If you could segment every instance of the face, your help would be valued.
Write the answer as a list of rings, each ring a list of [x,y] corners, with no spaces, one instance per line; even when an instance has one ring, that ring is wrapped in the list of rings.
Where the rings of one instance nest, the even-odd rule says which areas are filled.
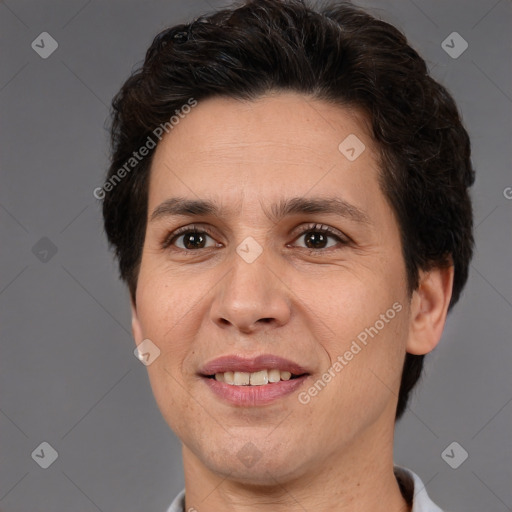
[[[408,335],[409,300],[397,221],[378,184],[378,156],[363,116],[358,112],[292,93],[279,93],[248,102],[217,98],[200,102],[158,145],[152,163],[149,188],[147,229],[133,311],[133,328],[136,344],[148,338],[160,349],[160,356],[147,367],[154,396],[166,421],[182,441],[187,455],[208,471],[244,482],[271,484],[278,479],[295,478],[315,471],[384,437],[391,445],[394,414]]]

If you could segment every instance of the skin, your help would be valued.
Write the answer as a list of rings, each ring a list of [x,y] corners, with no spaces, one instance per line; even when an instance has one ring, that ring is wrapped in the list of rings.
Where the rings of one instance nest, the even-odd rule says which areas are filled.
[[[406,353],[424,354],[430,352],[440,340],[451,292],[454,269],[434,269],[420,275],[420,287],[409,297],[397,220],[378,183],[378,157],[365,117],[357,111],[292,93],[272,93],[254,101],[214,98],[201,102],[158,144],[151,167],[147,229],[132,315],[132,328],[136,344],[149,337],[162,353],[148,368],[152,390],[165,420],[182,441],[186,488],[186,510],[208,511],[409,511],[393,475],[393,437],[395,413],[403,361]],[[270,405],[238,408],[216,397],[197,373],[201,365],[219,356],[233,354],[249,357],[271,352],[309,368],[311,375],[300,389]],[[363,212],[367,223],[332,213],[300,213],[273,220],[266,215],[274,203],[290,198],[341,198]],[[364,329],[370,327],[397,302],[403,307],[307,405],[297,398],[325,373]],[[225,209],[218,215],[184,216],[161,215],[151,220],[154,210],[171,197],[213,201]],[[185,249],[191,237],[181,236],[166,248],[162,243],[176,228],[193,225],[211,229],[202,248]],[[332,228],[351,241],[343,244],[330,235],[323,244],[311,246],[311,226],[316,223]],[[355,134],[367,147],[355,161],[349,161],[337,147],[350,134]],[[235,249],[248,236],[256,240],[264,252],[253,262],[248,264]],[[250,442],[261,457],[250,467],[244,465],[237,454]]]

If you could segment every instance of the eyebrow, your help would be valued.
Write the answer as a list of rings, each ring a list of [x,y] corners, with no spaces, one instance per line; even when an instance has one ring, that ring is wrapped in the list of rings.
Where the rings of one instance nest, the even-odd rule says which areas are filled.
[[[270,211],[263,208],[265,214],[271,221],[276,222],[287,216],[298,214],[333,214],[363,224],[371,225],[372,223],[368,215],[359,208],[338,197],[317,197],[315,198],[296,197],[292,198],[281,199],[278,203],[271,205]],[[155,208],[150,217],[150,221],[170,216],[214,216],[218,217],[227,216],[224,208],[209,200],[196,200],[176,197],[167,199]]]

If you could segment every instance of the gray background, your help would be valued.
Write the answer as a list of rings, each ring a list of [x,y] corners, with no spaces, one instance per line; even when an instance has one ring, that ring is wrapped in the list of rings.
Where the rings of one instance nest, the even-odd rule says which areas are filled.
[[[68,0],[64,1],[8,0],[0,3],[1,74],[0,79],[1,166],[0,215],[1,257],[0,293],[2,354],[0,364],[0,430],[1,436],[0,509],[6,512],[164,511],[183,484],[180,444],[162,419],[151,393],[144,366],[134,357],[127,296],[103,237],[99,203],[91,193],[100,184],[107,165],[107,136],[104,125],[110,100],[160,29],[225,4],[213,0],[175,1]],[[472,138],[477,180],[474,189],[476,252],[465,294],[449,319],[441,344],[427,359],[425,376],[403,420],[397,426],[395,461],[418,472],[435,502],[447,510],[471,512],[512,510],[511,440],[512,392],[510,365],[512,361],[511,211],[511,152],[510,145],[512,104],[510,55],[512,4],[510,0],[358,1],[405,31],[412,45],[427,59],[434,76],[453,92]],[[48,59],[42,59],[30,46],[42,31],[50,32],[60,46]],[[449,56],[440,45],[453,30],[461,34],[470,46],[457,60]],[[440,457],[444,449],[455,440],[470,454],[461,466],[454,470]],[[44,441],[50,443],[60,455],[48,469],[41,469],[30,455]]]

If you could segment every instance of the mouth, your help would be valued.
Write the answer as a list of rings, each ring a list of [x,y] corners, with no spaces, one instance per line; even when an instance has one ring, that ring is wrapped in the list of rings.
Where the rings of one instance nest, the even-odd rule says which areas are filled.
[[[235,355],[228,355],[217,358],[204,365],[199,371],[200,375],[229,385],[240,386],[259,386],[296,379],[310,373],[307,369],[295,362],[272,354],[263,354],[256,357],[248,358]]]
[[[228,402],[232,405],[239,407],[251,407],[269,404],[290,394],[301,386],[311,374],[307,369],[292,361],[273,355],[265,354],[250,359],[234,355],[221,357],[211,361],[201,368],[199,374],[212,392],[223,401]]]

